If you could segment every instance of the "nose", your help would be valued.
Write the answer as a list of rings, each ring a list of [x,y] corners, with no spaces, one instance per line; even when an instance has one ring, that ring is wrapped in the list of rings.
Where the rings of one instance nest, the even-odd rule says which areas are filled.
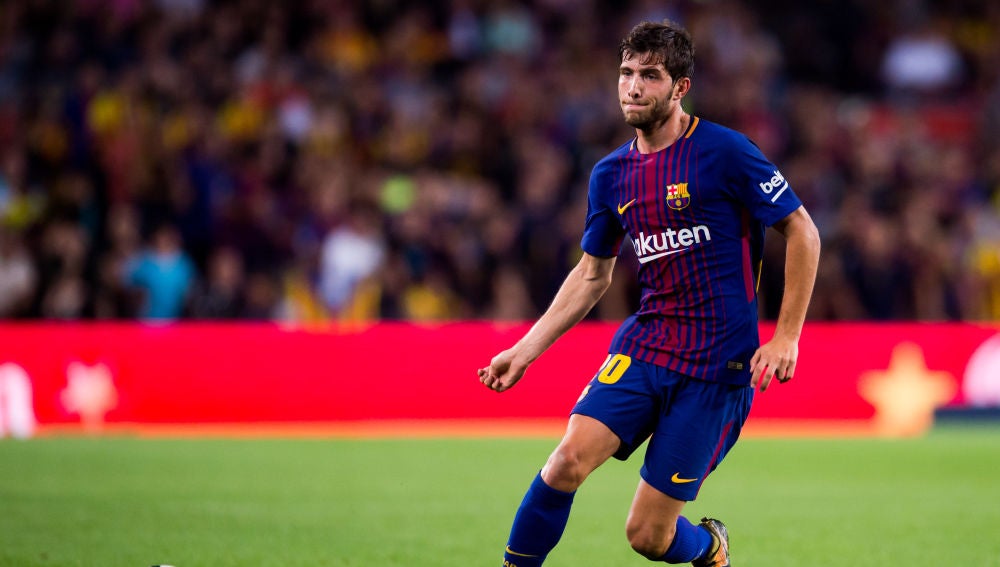
[[[637,74],[629,78],[627,85],[627,93],[631,98],[636,99],[641,96],[640,85]]]

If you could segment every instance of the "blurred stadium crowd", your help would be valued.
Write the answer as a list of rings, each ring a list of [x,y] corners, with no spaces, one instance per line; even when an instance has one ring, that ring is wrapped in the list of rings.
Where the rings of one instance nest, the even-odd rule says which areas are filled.
[[[485,318],[522,321],[537,316],[578,257],[589,171],[597,159],[630,137],[615,99],[617,41],[636,21],[669,17],[689,27],[699,51],[688,111],[748,133],[780,167],[813,215],[825,240],[811,319],[1000,320],[1000,4],[989,0],[791,1],[454,0],[441,2],[304,0],[3,0],[0,10],[0,318],[95,319],[266,319],[306,323],[336,320]],[[614,286],[593,317],[624,318],[632,307],[634,260],[625,253]],[[781,246],[768,246],[761,285],[761,314],[775,318],[781,286]]]

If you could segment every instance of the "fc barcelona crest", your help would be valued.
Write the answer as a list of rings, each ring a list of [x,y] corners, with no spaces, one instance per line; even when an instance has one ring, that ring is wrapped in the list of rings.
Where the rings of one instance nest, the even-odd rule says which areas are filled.
[[[667,185],[667,203],[668,207],[675,210],[679,210],[683,209],[689,205],[691,199],[688,190],[688,183],[677,183],[673,184]]]

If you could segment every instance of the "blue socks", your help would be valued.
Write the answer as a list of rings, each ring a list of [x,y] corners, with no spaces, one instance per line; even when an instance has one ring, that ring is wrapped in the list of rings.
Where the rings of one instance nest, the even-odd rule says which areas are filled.
[[[540,567],[548,554],[557,544],[566,526],[575,493],[569,493],[557,490],[546,484],[538,473],[529,487],[515,516],[507,546],[505,550],[503,567]],[[673,564],[689,563],[703,556],[710,550],[713,541],[711,533],[681,516],[677,520],[674,538],[661,561]]]
[[[566,526],[575,493],[568,493],[549,487],[542,479],[539,473],[529,487],[515,516],[504,557],[503,567],[539,567],[547,555],[557,544]]]
[[[664,555],[660,560],[667,563],[676,564],[682,564],[689,563],[703,556],[710,550],[713,540],[708,530],[696,525],[691,524],[685,517],[680,516],[677,521],[675,534],[670,546]]]

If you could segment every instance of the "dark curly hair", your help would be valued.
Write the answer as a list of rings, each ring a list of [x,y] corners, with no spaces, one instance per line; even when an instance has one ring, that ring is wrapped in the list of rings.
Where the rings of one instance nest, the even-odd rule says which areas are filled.
[[[690,35],[685,28],[669,20],[658,23],[645,21],[637,24],[619,44],[619,60],[622,61],[635,55],[643,55],[641,63],[645,65],[662,63],[669,74],[675,81],[683,77],[692,77],[694,70],[694,59],[695,49]]]

